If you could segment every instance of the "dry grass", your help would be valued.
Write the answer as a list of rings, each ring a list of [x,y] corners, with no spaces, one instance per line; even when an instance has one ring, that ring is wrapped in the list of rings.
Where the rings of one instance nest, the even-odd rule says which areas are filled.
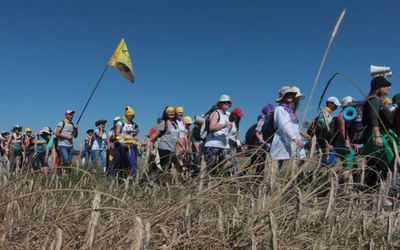
[[[269,157],[265,163],[266,173],[264,177],[257,179],[249,173],[241,178],[236,176],[210,179],[203,187],[199,179],[194,179],[183,186],[170,186],[170,180],[163,185],[151,187],[147,185],[141,186],[135,182],[127,180],[101,180],[80,169],[70,172],[69,177],[28,175],[12,176],[5,170],[0,175],[0,217],[3,222],[0,226],[0,249],[7,249],[351,249],[392,249],[400,247],[399,225],[399,214],[397,210],[385,208],[381,204],[386,183],[380,196],[364,192],[358,178],[345,184],[340,184],[340,172],[334,175],[333,181],[326,181],[326,175],[320,173],[312,174],[311,170],[316,163],[310,160],[304,165],[314,180],[299,178],[304,171],[293,167],[289,164],[290,175],[284,174],[277,167],[277,163]],[[241,163],[246,164],[247,158],[241,158]],[[164,177],[169,180],[169,174]],[[358,177],[363,171],[359,170]]]

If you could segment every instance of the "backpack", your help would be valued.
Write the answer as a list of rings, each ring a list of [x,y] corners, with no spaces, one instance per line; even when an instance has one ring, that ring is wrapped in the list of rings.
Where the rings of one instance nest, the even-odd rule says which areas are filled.
[[[55,135],[55,132],[54,134],[53,141],[53,145],[56,147],[58,147],[58,139]],[[61,120],[62,124],[60,132],[61,134],[65,126],[65,121],[63,120]],[[57,127],[56,128],[54,131],[56,131]]]
[[[255,130],[257,126],[257,123],[256,123],[250,127],[247,131],[245,135],[245,143],[248,145],[255,146],[257,143],[257,138],[255,134]]]
[[[311,137],[316,136],[317,139],[323,139],[329,143],[329,144],[333,144],[338,133],[337,127],[336,124],[337,117],[326,116],[324,109],[321,113],[322,115],[322,119],[320,114],[315,118],[312,121],[310,126],[307,130],[307,134],[311,136]],[[327,124],[325,123],[328,122]]]
[[[206,117],[203,116],[203,118],[205,118],[204,122],[200,125],[196,125],[192,130],[192,135],[195,140],[200,141],[205,141],[206,138],[209,132],[210,118],[211,115]],[[216,111],[218,115],[218,117],[217,124],[220,120],[220,115],[219,111]]]
[[[274,116],[274,111],[271,112],[265,116],[264,121],[264,123],[261,130],[262,136],[265,142],[266,141],[267,143],[271,143],[275,134],[277,130],[275,127]]]
[[[345,121],[346,125],[347,133],[349,137],[351,142],[357,144],[364,144],[366,141],[366,126],[364,125],[363,118],[363,112],[365,105],[366,101],[357,101],[355,102],[349,103],[345,109],[343,111],[343,117]]]

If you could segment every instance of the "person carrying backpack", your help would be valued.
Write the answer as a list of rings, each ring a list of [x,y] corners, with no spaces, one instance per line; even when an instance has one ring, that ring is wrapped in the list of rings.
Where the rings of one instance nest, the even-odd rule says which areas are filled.
[[[230,148],[227,136],[232,126],[232,122],[229,121],[229,112],[227,111],[232,105],[232,103],[229,96],[224,94],[220,96],[219,100],[216,105],[219,108],[210,115],[209,132],[206,138],[204,152],[204,158],[206,162],[207,168],[207,173],[214,175],[218,173],[223,173],[223,170],[229,168],[233,163],[229,159],[223,168],[222,172],[214,168],[223,161],[230,158],[229,150]]]
[[[26,146],[24,142],[24,137],[22,133],[22,126],[16,125],[12,127],[12,134],[8,137],[7,144],[6,153],[9,158],[10,166],[10,172],[12,173],[16,173],[22,170],[23,156],[25,152]]]
[[[292,158],[301,159],[305,157],[304,143],[301,139],[299,129],[299,120],[295,110],[294,104],[296,93],[292,88],[286,86],[281,88],[279,92],[279,96],[276,100],[279,104],[274,111],[274,125],[277,130],[271,144],[270,154],[278,160],[279,166],[281,169],[284,162]]]
[[[336,124],[336,128],[338,132],[335,138],[334,147],[338,157],[340,158],[344,169],[343,176],[343,181],[347,181],[350,175],[352,170],[354,170],[357,166],[355,163],[355,157],[358,150],[357,145],[352,143],[348,133],[349,129],[349,125],[343,117],[343,111],[348,105],[350,103],[354,102],[354,99],[350,96],[342,98],[341,103],[342,111],[337,115]]]
[[[99,157],[101,160],[104,173],[106,173],[106,162],[107,152],[106,154],[107,146],[107,137],[108,133],[105,129],[105,125],[107,121],[108,120],[102,119],[95,121],[95,123],[96,129],[95,129],[91,139],[90,147],[92,156],[92,171],[95,175],[98,172],[96,171],[97,165],[97,161]]]
[[[137,124],[133,120],[135,116],[135,112],[130,106],[126,106],[124,116],[116,123],[115,128],[115,136],[116,140],[114,143],[115,151],[113,159],[111,163],[110,163],[108,175],[111,176],[115,176],[118,168],[121,168],[129,171],[128,175],[133,178],[136,176],[138,170],[137,161],[137,151],[138,153],[137,145],[141,145],[137,142],[136,137],[140,131]]]
[[[367,139],[361,151],[361,155],[366,155],[367,159],[367,164],[371,169],[367,175],[367,185],[371,187],[376,187],[380,179],[386,180],[388,175],[389,170],[393,173],[395,167],[397,167],[395,158],[395,154],[399,152],[398,146],[400,142],[399,138],[391,128],[393,121],[393,112],[383,103],[385,98],[390,92],[391,83],[384,76],[378,76],[373,78],[370,84],[371,86],[364,108],[363,115],[363,121],[367,128]],[[388,206],[392,205],[391,200],[385,199],[382,204]]]
[[[318,133],[321,131],[327,128],[323,128],[319,131],[317,130],[316,137],[317,135],[317,143],[323,154],[321,161],[321,167],[324,167],[331,168],[337,164],[336,158],[336,154],[332,141],[327,141],[327,139],[322,136],[322,132]],[[321,112],[317,118],[316,120],[319,121],[325,120],[329,121],[329,120],[333,119],[331,113],[335,111],[338,107],[341,107],[341,104],[337,98],[333,96],[326,99],[326,106]],[[329,179],[333,176],[332,175],[329,171],[328,175],[328,179]]]
[[[169,106],[164,109],[161,121],[153,135],[149,138],[150,142],[150,152],[153,152],[155,145],[157,139],[159,138],[158,148],[158,152],[160,159],[160,164],[163,170],[171,170],[172,177],[177,184],[179,181],[178,171],[182,171],[182,164],[178,159],[176,155],[176,149],[178,142],[179,135],[180,131],[177,123],[177,119],[176,112],[174,107]],[[158,167],[150,171],[160,172],[159,171]],[[172,164],[173,164],[175,168],[172,168]],[[154,181],[158,181],[157,177]]]
[[[55,130],[55,135],[58,141],[57,142],[58,148],[62,158],[62,166],[72,166],[73,149],[73,138],[77,138],[78,134],[78,124],[75,124],[72,122],[75,111],[71,110],[67,110],[64,114],[66,119],[60,121],[57,125],[56,132]]]

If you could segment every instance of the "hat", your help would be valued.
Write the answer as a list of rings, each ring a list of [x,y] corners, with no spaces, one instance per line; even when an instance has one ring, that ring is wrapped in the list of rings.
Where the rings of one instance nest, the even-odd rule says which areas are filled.
[[[131,107],[127,106],[125,109],[125,115],[135,115],[135,113],[133,109]]]
[[[114,122],[118,122],[121,118],[122,117],[117,116],[114,118]]]
[[[31,128],[27,127],[25,130],[25,132],[32,132]]]
[[[101,120],[97,120],[95,123],[95,125],[96,127],[100,125],[100,124],[104,124],[108,121],[104,119],[99,119]]]
[[[345,108],[349,103],[354,102],[354,100],[351,96],[348,96],[344,97],[341,101],[341,107]]]
[[[295,92],[296,92],[296,96],[295,96],[296,98],[299,97],[301,101],[302,100],[306,97],[300,92],[300,89],[296,86],[291,87],[292,91]]]
[[[183,113],[184,111],[183,107],[178,107],[174,110],[178,113]]]
[[[91,132],[92,134],[94,131],[94,129],[89,129],[85,132],[88,134]]]
[[[8,134],[10,133],[6,131],[2,131],[1,134],[2,135]]]
[[[41,131],[39,132],[43,133],[52,134],[52,130],[48,127],[43,127]]]
[[[392,104],[392,100],[390,98],[386,97],[385,100],[386,104],[391,105]]]
[[[66,112],[65,110],[65,115],[69,114],[73,114],[76,112],[73,110],[67,110]]]
[[[279,96],[276,100],[276,102],[280,102],[285,95],[289,93],[295,93],[297,92],[293,92],[293,91],[290,87],[286,86],[282,87],[279,91]]]
[[[17,129],[20,129],[18,130],[22,131],[23,127],[18,125],[14,125],[11,131],[13,132]]]
[[[267,114],[274,110],[273,104],[272,103],[268,103],[266,106],[265,105],[261,111],[265,116]]]
[[[185,116],[183,119],[183,120],[185,123],[186,124],[191,125],[189,124],[193,124],[192,118],[188,116]]]
[[[400,93],[398,93],[394,95],[392,99],[392,101],[393,103],[398,101],[399,99],[400,101]]]
[[[329,97],[327,100],[327,102],[331,102],[335,104],[337,107],[341,107],[341,103],[339,102],[338,98],[331,96],[333,97]]]
[[[258,115],[257,118],[257,123],[261,118],[262,120],[264,116],[262,115]]]
[[[376,76],[378,77],[374,77],[371,82],[371,91],[376,90],[382,87],[386,87],[391,86],[391,84],[385,77],[381,76]]]
[[[235,114],[240,117],[244,117],[244,115],[241,109],[241,108],[238,107],[236,108],[231,112],[234,114]]]
[[[167,108],[166,106],[165,112],[173,111],[176,112],[175,110],[176,109],[170,106],[168,106]]]
[[[231,102],[230,97],[229,96],[224,94],[225,95],[221,95],[219,101],[217,102]]]

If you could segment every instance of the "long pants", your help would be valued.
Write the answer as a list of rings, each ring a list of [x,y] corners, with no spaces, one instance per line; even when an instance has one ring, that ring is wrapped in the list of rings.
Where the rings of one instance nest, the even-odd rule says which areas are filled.
[[[137,165],[137,156],[136,154],[137,150],[137,146],[132,144],[126,145],[121,144],[117,142],[115,144],[115,150],[114,157],[110,165],[110,168],[109,175],[114,176],[116,172],[116,170],[119,166],[123,166],[123,168],[128,168],[128,165],[131,173],[131,174],[136,175],[137,173],[138,166]]]

